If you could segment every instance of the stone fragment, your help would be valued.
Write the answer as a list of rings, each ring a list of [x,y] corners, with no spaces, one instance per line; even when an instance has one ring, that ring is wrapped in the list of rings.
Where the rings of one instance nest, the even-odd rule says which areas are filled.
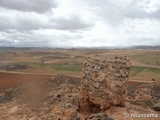
[[[93,114],[89,116],[86,117],[85,120],[113,120],[113,118],[109,117],[107,114],[103,113],[99,113],[97,114]]]
[[[80,116],[78,112],[76,111],[72,113],[71,116],[71,120],[80,120]]]
[[[154,103],[153,109],[157,111],[160,111],[160,103],[156,103],[155,105]]]

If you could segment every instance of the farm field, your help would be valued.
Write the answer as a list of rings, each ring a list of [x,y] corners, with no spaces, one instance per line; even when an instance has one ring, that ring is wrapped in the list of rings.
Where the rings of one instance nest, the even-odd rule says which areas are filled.
[[[130,75],[130,80],[160,80],[160,51],[158,50],[117,50],[85,49],[47,49],[43,50],[1,50],[0,53],[0,69],[1,71],[20,72],[30,73],[49,74],[59,74],[64,73],[62,74],[81,76],[82,72],[83,60],[84,62],[85,57],[97,54],[101,55],[107,58],[112,58],[115,56],[126,56],[130,58],[132,63],[132,65]]]

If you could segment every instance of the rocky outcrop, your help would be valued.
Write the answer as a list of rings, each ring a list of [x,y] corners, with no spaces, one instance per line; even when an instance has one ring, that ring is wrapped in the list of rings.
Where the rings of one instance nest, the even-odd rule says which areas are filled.
[[[156,103],[155,105],[154,103],[153,109],[157,111],[160,111],[160,103]]]
[[[86,117],[85,120],[114,120],[106,114],[104,113],[99,113],[97,114],[93,114],[89,116]]]
[[[128,79],[131,64],[130,60],[126,57],[116,57],[113,59],[108,59],[104,58],[101,56],[95,55],[97,56],[88,57],[84,62],[83,68],[82,73],[83,71],[83,77],[81,81],[81,98],[80,103],[81,111],[84,112],[91,112],[95,113],[106,110],[107,109],[111,106],[123,106],[125,105],[126,93],[127,88],[126,87],[126,83]]]
[[[4,90],[0,90],[0,120],[31,120],[80,120],[80,116],[78,112],[79,110],[79,89],[78,82],[80,85],[80,79],[74,79],[74,77],[72,77],[65,75],[60,75],[60,74],[50,78],[49,79],[33,81],[22,85],[9,88]]]

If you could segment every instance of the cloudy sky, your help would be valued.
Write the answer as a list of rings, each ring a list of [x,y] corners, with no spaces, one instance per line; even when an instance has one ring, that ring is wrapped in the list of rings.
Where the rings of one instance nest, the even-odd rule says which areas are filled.
[[[87,47],[102,46],[121,46],[144,45],[160,45],[160,0],[0,0],[0,46],[37,47],[76,47],[83,46]]]

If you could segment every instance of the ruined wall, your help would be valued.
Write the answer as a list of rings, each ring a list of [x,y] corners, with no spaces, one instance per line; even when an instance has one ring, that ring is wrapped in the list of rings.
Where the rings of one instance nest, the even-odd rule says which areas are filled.
[[[127,88],[126,87],[126,83],[128,79],[131,63],[129,59],[125,57],[116,57],[113,59],[108,59],[95,55],[97,56],[88,57],[84,62],[83,68],[82,73],[83,71],[83,77],[81,81],[81,101],[80,103],[81,111],[96,112],[102,111],[107,109],[111,106],[124,106],[125,104],[126,92]]]

